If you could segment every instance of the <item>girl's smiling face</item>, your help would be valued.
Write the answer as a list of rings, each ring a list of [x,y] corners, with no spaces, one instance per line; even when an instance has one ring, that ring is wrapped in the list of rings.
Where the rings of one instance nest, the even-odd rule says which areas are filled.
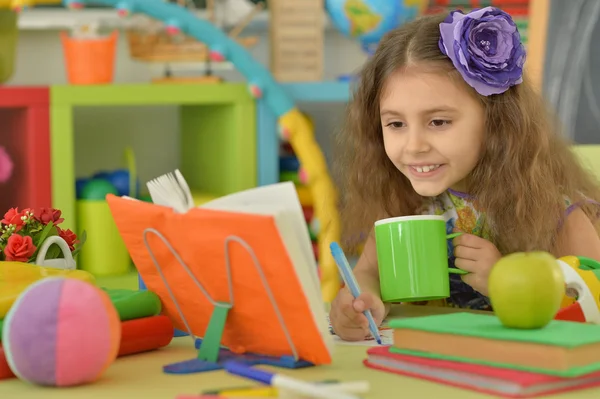
[[[483,105],[463,87],[446,75],[420,70],[416,66],[404,70],[400,70],[389,76],[380,99],[380,113],[385,151],[390,160],[410,181],[415,191],[422,196],[436,196],[451,188],[458,191],[466,191],[466,178],[475,167],[480,158],[485,127],[484,110]]]

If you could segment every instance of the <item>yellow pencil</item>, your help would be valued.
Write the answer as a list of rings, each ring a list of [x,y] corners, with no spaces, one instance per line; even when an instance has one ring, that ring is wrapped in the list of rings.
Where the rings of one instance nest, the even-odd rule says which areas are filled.
[[[203,392],[203,395],[215,395],[216,397],[229,398],[238,398],[261,397],[279,397],[280,393],[277,388],[268,386],[257,386],[255,387],[249,386],[217,390],[211,390]],[[318,382],[320,384],[331,384],[335,386],[339,385],[337,380],[326,380]]]
[[[277,388],[269,387],[258,387],[256,388],[236,389],[219,391],[218,394],[219,397],[230,398],[234,398],[245,397],[243,398],[252,397],[278,397],[278,392]]]

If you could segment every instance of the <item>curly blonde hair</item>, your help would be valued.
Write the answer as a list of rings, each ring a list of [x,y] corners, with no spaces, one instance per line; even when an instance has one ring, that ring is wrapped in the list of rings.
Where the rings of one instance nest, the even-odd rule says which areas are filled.
[[[385,154],[379,111],[380,97],[388,76],[401,68],[411,65],[434,68],[456,80],[483,104],[486,122],[482,152],[479,162],[467,178],[468,193],[475,198],[477,208],[486,214],[486,220],[492,231],[492,240],[502,253],[531,250],[545,250],[553,253],[558,228],[565,215],[566,199],[582,203],[581,208],[592,218],[597,215],[598,207],[589,204],[584,199],[600,200],[600,187],[591,174],[582,167],[570,148],[570,143],[561,137],[559,124],[549,111],[540,95],[536,92],[525,77],[524,82],[499,95],[482,96],[464,82],[448,58],[438,48],[439,26],[445,16],[424,16],[389,33],[381,41],[376,52],[367,62],[361,72],[349,106],[345,126],[337,135],[338,161],[336,167],[341,183],[341,208],[345,243],[349,248],[359,244],[372,229],[374,222],[379,218],[416,214],[428,199],[417,194],[406,177],[394,166]]]

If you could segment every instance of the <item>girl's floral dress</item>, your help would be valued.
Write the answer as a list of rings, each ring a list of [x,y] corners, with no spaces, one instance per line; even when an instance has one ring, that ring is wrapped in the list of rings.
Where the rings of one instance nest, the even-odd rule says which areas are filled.
[[[426,208],[423,214],[436,215],[444,216],[446,223],[446,228],[447,234],[451,234],[455,228],[463,232],[481,237],[490,240],[490,234],[489,229],[485,222],[485,215],[477,210],[473,202],[467,194],[461,193],[450,189],[441,195],[432,199],[430,204]],[[454,274],[450,274],[450,297],[444,300],[438,301],[429,301],[429,304],[483,310],[491,310],[490,300],[487,297],[479,293],[461,280],[460,275]],[[449,267],[455,268],[454,248],[452,240],[448,240],[448,251]]]
[[[446,234],[451,234],[455,228],[460,231],[490,240],[490,230],[484,214],[477,209],[472,198],[467,194],[450,189],[437,197],[432,198],[422,214],[433,215],[442,215],[446,221]],[[444,300],[430,301],[426,304],[482,310],[492,310],[489,298],[476,291],[461,280],[460,275],[450,274],[450,297]],[[565,213],[561,223],[575,209],[585,203],[600,205],[597,201],[587,199],[581,202],[573,202],[565,197]],[[452,240],[448,240],[448,252],[449,266],[455,268],[454,248]]]

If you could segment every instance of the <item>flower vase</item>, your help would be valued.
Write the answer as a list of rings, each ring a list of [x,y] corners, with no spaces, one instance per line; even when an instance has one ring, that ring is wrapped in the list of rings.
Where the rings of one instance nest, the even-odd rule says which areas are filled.
[[[76,270],[76,263],[73,257],[70,249],[66,241],[62,238],[58,236],[51,236],[45,239],[39,249],[35,262],[36,265],[46,267],[68,270]],[[63,254],[64,258],[50,259],[45,259],[49,247],[54,244],[59,246]]]

